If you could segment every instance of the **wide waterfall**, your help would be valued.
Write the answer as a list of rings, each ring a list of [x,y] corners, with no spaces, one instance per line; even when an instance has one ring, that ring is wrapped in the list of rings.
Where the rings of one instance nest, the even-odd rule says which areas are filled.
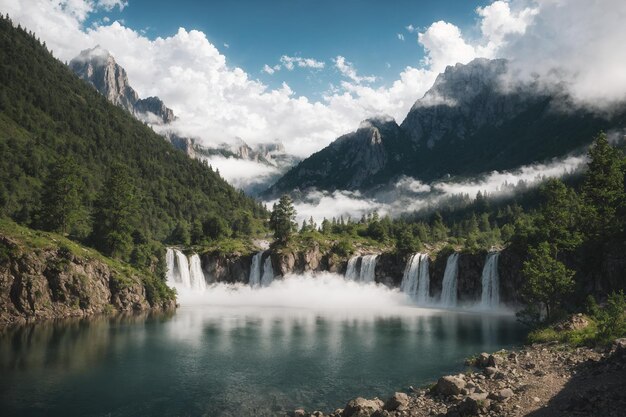
[[[419,254],[412,255],[406,266],[401,284],[401,291],[407,294],[412,298],[419,303],[426,304],[429,300],[430,281],[429,270],[429,258],[427,254],[417,253]]]
[[[361,260],[361,268],[359,276],[359,281],[365,283],[375,283],[375,269],[378,255],[364,255]]]
[[[421,254],[420,257],[417,292],[416,297],[416,301],[423,304],[430,301],[430,281],[429,266],[430,260],[427,254]]]
[[[484,308],[493,308],[498,306],[500,301],[499,292],[499,281],[498,266],[499,252],[492,252],[487,255],[484,268],[482,272],[482,287],[481,306]]]
[[[458,263],[459,253],[453,253],[448,257],[444,274],[442,285],[442,291],[440,301],[441,305],[448,307],[455,307],[457,304],[457,289],[458,267]]]
[[[176,286],[201,291],[205,290],[207,286],[205,276],[201,264],[200,258],[197,254],[193,254],[189,260],[186,255],[177,249],[167,248],[166,254],[167,272],[167,283],[171,286]]]
[[[252,287],[257,287],[261,286],[262,268],[261,262],[264,252],[262,251],[255,254],[252,259],[249,277],[249,285]]]
[[[267,256],[267,257],[264,263],[263,271],[261,279],[261,286],[265,287],[269,286],[272,282],[274,278],[274,273],[271,258],[271,256]]]
[[[360,257],[359,256],[355,256],[355,257],[350,258],[348,262],[346,271],[345,276],[346,279],[354,281],[358,279],[357,264],[358,261]]]

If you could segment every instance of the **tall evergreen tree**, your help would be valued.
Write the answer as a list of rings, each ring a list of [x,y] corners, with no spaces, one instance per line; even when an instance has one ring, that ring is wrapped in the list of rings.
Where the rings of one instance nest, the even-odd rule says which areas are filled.
[[[133,247],[132,233],[136,229],[138,221],[139,200],[137,195],[137,191],[130,179],[130,175],[124,167],[119,164],[112,168],[112,173],[103,186],[96,204],[92,239],[96,247],[105,254],[118,259],[128,259]]]
[[[39,221],[42,229],[61,233],[65,235],[70,234],[79,237],[84,237],[88,232],[88,211],[83,203],[82,197],[85,186],[80,174],[80,169],[74,160],[70,158],[61,158],[52,169],[44,185],[42,200],[42,204]]]
[[[605,134],[601,133],[596,138],[588,153],[589,157],[588,169],[583,186],[583,196],[589,210],[588,221],[588,232],[593,239],[609,235],[623,226],[616,221],[617,208],[624,204],[625,199],[624,186],[623,155],[621,151],[610,145]]]
[[[284,243],[289,240],[289,239],[298,226],[295,222],[296,212],[292,200],[288,195],[283,195],[277,204],[274,204],[270,219],[270,227],[274,232],[274,237],[280,242]]]

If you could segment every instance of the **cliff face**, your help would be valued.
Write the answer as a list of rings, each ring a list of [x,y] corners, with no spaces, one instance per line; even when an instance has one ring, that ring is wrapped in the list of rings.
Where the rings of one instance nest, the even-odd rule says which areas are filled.
[[[240,256],[236,254],[226,254],[215,252],[210,252],[202,255],[201,259],[202,267],[206,274],[214,280],[213,282],[240,283],[247,283],[250,273],[250,268],[252,256],[248,255]]]
[[[175,299],[151,302],[141,277],[122,273],[100,260],[80,257],[63,248],[55,248],[26,250],[10,238],[0,235],[0,325],[43,319],[78,317],[116,311],[122,312],[175,309]]]

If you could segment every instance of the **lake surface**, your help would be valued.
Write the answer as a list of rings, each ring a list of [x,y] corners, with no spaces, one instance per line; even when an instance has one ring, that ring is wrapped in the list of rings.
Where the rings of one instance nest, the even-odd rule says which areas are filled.
[[[43,323],[6,330],[0,336],[0,416],[269,416],[300,407],[332,411],[356,396],[387,398],[393,392],[428,383],[443,374],[462,371],[464,358],[482,351],[492,351],[521,344],[525,332],[510,315],[424,309],[408,305],[398,292],[371,286],[365,289],[327,279],[326,285],[304,280],[257,291],[219,287],[189,299],[175,314],[106,317]],[[294,298],[299,290],[303,303]],[[338,306],[336,300],[346,301]]]

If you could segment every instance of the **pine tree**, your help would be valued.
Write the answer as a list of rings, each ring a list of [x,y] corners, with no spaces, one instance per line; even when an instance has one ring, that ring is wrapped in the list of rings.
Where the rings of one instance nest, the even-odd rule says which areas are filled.
[[[583,197],[589,211],[588,220],[588,233],[593,237],[605,237],[621,226],[616,220],[616,213],[619,207],[625,203],[623,160],[622,152],[611,146],[605,134],[601,133],[596,138],[588,153],[589,159],[588,168],[583,186]]]
[[[46,230],[83,237],[87,234],[88,224],[88,212],[82,200],[84,189],[84,183],[81,177],[79,167],[72,158],[61,158],[52,169],[44,185],[40,218],[41,227]]]
[[[130,176],[123,166],[117,165],[112,168],[112,173],[102,188],[101,192],[96,204],[95,220],[92,238],[96,247],[105,254],[118,259],[128,259],[133,247],[132,233],[137,228],[139,204],[135,188],[130,180]]]
[[[283,195],[277,204],[274,204],[270,219],[270,227],[274,232],[274,236],[279,242],[283,243],[287,242],[296,229],[297,225],[295,222],[296,212],[291,198],[287,195]]]
[[[548,321],[552,319],[555,312],[567,295],[573,291],[574,287],[574,283],[573,279],[574,271],[569,269],[552,255],[552,246],[547,242],[542,242],[535,248],[529,248],[529,258],[523,265],[522,273],[526,279],[526,283],[523,292],[527,302],[531,304],[538,304],[544,307],[546,312],[546,318]]]

